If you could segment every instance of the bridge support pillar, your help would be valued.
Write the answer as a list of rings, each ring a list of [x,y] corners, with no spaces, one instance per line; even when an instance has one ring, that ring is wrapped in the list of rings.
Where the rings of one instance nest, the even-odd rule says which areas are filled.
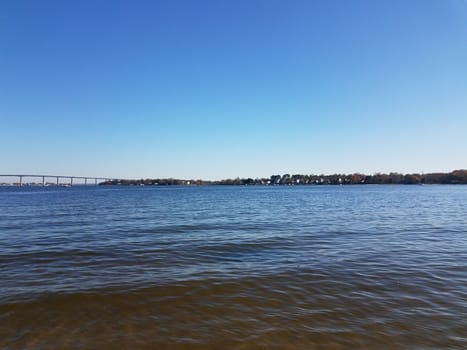
[[[59,183],[59,178],[57,175],[56,180],[56,184],[58,187]]]
[[[70,177],[70,186],[73,186],[73,177]]]
[[[45,186],[45,176],[42,176],[42,186]]]
[[[22,186],[22,180],[23,176],[19,176],[19,185]]]

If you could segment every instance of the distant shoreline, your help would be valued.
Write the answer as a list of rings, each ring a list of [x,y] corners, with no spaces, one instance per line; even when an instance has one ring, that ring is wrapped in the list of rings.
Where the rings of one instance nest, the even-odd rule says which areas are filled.
[[[243,178],[227,179],[215,181],[203,180],[166,178],[117,180],[106,181],[99,184],[102,185],[143,186],[174,185],[223,185],[227,186],[244,185],[327,185],[350,185],[373,184],[397,184],[412,185],[435,184],[467,184],[467,170],[456,170],[448,173],[403,174],[392,172],[388,174],[378,173],[371,175],[367,175],[359,173],[349,174],[315,175],[288,174],[280,175],[273,175],[268,178]]]

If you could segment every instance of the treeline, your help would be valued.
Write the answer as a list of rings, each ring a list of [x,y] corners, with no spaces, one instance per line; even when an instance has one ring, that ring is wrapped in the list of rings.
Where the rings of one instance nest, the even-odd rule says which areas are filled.
[[[224,185],[341,185],[364,184],[467,184],[467,170],[457,170],[449,173],[408,174],[392,173],[386,174],[378,173],[371,175],[359,174],[361,173],[347,174],[317,175],[304,175],[298,174],[292,175],[288,174],[280,175],[273,175],[269,178],[228,179],[217,182],[217,184]]]
[[[103,185],[116,185],[139,186],[146,186],[144,185],[151,186],[160,185],[164,186],[173,185],[203,185],[212,184],[212,182],[203,180],[186,180],[170,178],[166,178],[164,179],[142,179],[120,180],[115,180],[107,181],[100,184]]]
[[[287,174],[281,175],[273,175],[268,178],[244,178],[226,179],[218,181],[169,179],[150,179],[128,180],[121,180],[107,181],[102,185],[209,185],[341,185],[364,184],[467,184],[467,170],[456,170],[449,173],[403,174],[393,172],[388,174],[377,173],[372,175],[366,175],[358,173],[350,174],[314,175]]]

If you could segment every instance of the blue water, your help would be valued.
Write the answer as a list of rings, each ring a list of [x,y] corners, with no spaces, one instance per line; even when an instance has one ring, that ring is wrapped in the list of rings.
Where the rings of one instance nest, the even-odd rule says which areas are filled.
[[[0,187],[0,348],[41,348],[244,348],[345,349],[349,348],[414,349],[467,349],[467,186],[362,186],[224,187],[220,186],[152,187]]]

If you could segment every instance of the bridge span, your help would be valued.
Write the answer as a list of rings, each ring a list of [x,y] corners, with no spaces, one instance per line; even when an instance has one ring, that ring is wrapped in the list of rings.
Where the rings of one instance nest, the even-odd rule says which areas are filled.
[[[36,184],[44,186],[52,184],[48,182],[46,184],[46,179],[53,179],[55,180],[53,184],[58,186],[63,185],[73,186],[75,180],[84,180],[84,185],[93,184],[98,186],[98,181],[119,181],[124,179],[109,178],[107,177],[100,177],[78,176],[61,175],[35,174],[0,174],[0,178],[16,178],[19,180],[17,184],[22,187],[24,183],[23,180],[25,178],[38,178],[42,181]],[[59,181],[64,179],[69,181],[66,183],[62,183]]]

